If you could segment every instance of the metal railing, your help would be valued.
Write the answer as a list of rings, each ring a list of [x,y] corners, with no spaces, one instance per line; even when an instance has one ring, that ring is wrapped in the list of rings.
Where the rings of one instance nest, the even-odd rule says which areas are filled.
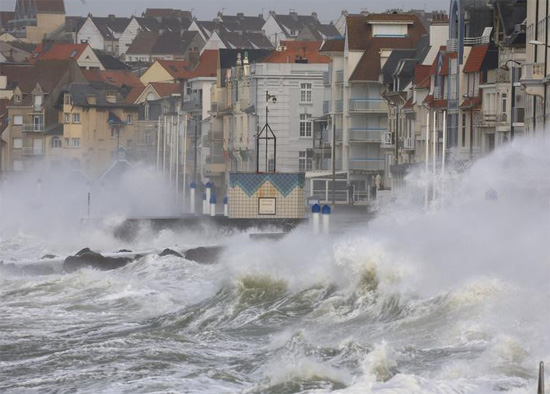
[[[361,142],[368,142],[381,143],[383,133],[388,130],[381,128],[353,128],[348,130],[348,136],[350,141]]]
[[[382,99],[368,98],[358,98],[354,99],[349,99],[349,112],[388,112],[388,106],[386,101]]]
[[[23,124],[22,127],[22,131],[25,132],[43,132],[44,130],[44,125],[42,124]]]
[[[490,36],[480,36],[478,37],[465,37],[463,42],[465,46],[474,46],[478,45],[489,44],[490,42]]]
[[[385,160],[383,159],[362,158],[358,159],[359,158],[349,159],[349,169],[352,170],[378,171],[384,170],[385,164]]]
[[[524,63],[522,66],[522,81],[531,80],[542,80],[544,77],[544,63]]]
[[[403,149],[408,150],[414,150],[415,148],[415,143],[414,138],[405,138],[403,142]]]
[[[457,52],[458,50],[458,39],[454,38],[456,39],[451,39],[447,40],[447,45],[446,47],[447,51],[452,52]]]

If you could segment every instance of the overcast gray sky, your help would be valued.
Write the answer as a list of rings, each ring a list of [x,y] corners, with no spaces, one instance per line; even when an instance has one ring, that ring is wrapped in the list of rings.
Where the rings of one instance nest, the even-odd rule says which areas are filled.
[[[176,8],[190,10],[201,20],[212,20],[220,9],[226,14],[235,14],[240,11],[248,15],[264,13],[264,15],[270,10],[274,10],[279,13],[287,13],[291,8],[306,15],[315,10],[322,21],[329,21],[338,18],[342,10],[346,9],[350,12],[358,12],[364,9],[373,12],[378,12],[397,7],[408,9],[413,8],[431,10],[448,10],[450,2],[449,0],[270,0],[234,0],[230,1],[210,0],[77,0],[65,0],[67,15],[84,16],[90,13],[97,16],[103,16],[110,13],[122,16],[138,15],[147,8]],[[0,9],[4,11],[14,11],[15,0],[0,0]]]

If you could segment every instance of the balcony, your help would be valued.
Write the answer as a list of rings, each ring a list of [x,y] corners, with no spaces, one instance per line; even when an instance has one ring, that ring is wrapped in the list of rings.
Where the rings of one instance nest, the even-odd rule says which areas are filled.
[[[344,81],[344,71],[342,70],[338,70],[337,72],[336,70],[335,81],[337,83],[343,83]]]
[[[381,143],[383,133],[388,130],[381,128],[353,128],[348,130],[348,136],[350,142],[356,142],[377,143]]]
[[[451,39],[447,40],[447,45],[446,47],[447,51],[452,52],[457,52],[458,50],[458,39],[454,38],[456,39]]]
[[[323,101],[323,114],[327,114],[331,112],[331,101]]]
[[[197,98],[192,98],[183,102],[183,111],[190,112],[196,112],[201,110],[202,105],[201,101]]]
[[[388,131],[386,131],[381,134],[381,147],[384,148],[392,148],[393,146],[393,138],[392,133]]]
[[[475,46],[489,44],[490,42],[490,35],[482,35],[484,36],[474,37],[465,37],[463,43],[464,41],[464,46]]]
[[[371,159],[368,158],[364,159],[349,159],[349,170],[370,171],[379,171],[384,170],[385,166],[385,159]]]
[[[508,117],[506,113],[498,114],[493,113],[489,112],[481,112],[474,116],[474,124],[478,126],[493,127],[500,123],[508,123]]]
[[[25,132],[39,133],[44,131],[44,125],[42,124],[23,124],[22,127],[22,131]]]
[[[415,148],[415,142],[414,138],[405,138],[403,142],[403,149],[406,150],[414,150]]]
[[[349,112],[361,112],[382,113],[386,113],[388,110],[388,106],[386,101],[382,99],[366,98],[358,98],[354,99],[349,99]]]
[[[22,150],[22,154],[28,156],[40,156],[44,154],[44,152],[43,147],[23,147]]]

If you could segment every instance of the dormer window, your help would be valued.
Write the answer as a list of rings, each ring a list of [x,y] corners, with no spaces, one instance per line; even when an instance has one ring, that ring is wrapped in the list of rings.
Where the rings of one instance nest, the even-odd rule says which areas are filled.
[[[372,25],[372,36],[375,37],[400,38],[407,37],[408,29],[408,25],[413,23],[411,22],[402,22],[398,21],[392,22],[378,22],[374,21],[368,23]]]
[[[41,110],[43,102],[43,96],[41,95],[35,95],[34,98],[34,104],[33,102],[34,110],[36,111]]]
[[[64,96],[64,105],[72,105],[71,95],[69,93],[65,93]]]
[[[78,50],[73,50],[70,55],[70,58],[72,58],[76,57],[77,53],[78,55]]]
[[[15,94],[14,97],[14,102],[16,103],[20,103],[22,100],[22,98],[20,94]]]

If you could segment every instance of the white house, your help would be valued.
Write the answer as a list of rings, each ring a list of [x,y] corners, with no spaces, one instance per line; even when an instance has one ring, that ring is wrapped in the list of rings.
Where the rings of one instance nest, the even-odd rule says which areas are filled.
[[[107,16],[109,17],[98,17],[88,16],[86,20],[77,33],[77,43],[88,43],[94,49],[103,51],[109,54],[117,56],[119,53],[119,40],[130,22],[130,18],[119,18],[112,15]]]

